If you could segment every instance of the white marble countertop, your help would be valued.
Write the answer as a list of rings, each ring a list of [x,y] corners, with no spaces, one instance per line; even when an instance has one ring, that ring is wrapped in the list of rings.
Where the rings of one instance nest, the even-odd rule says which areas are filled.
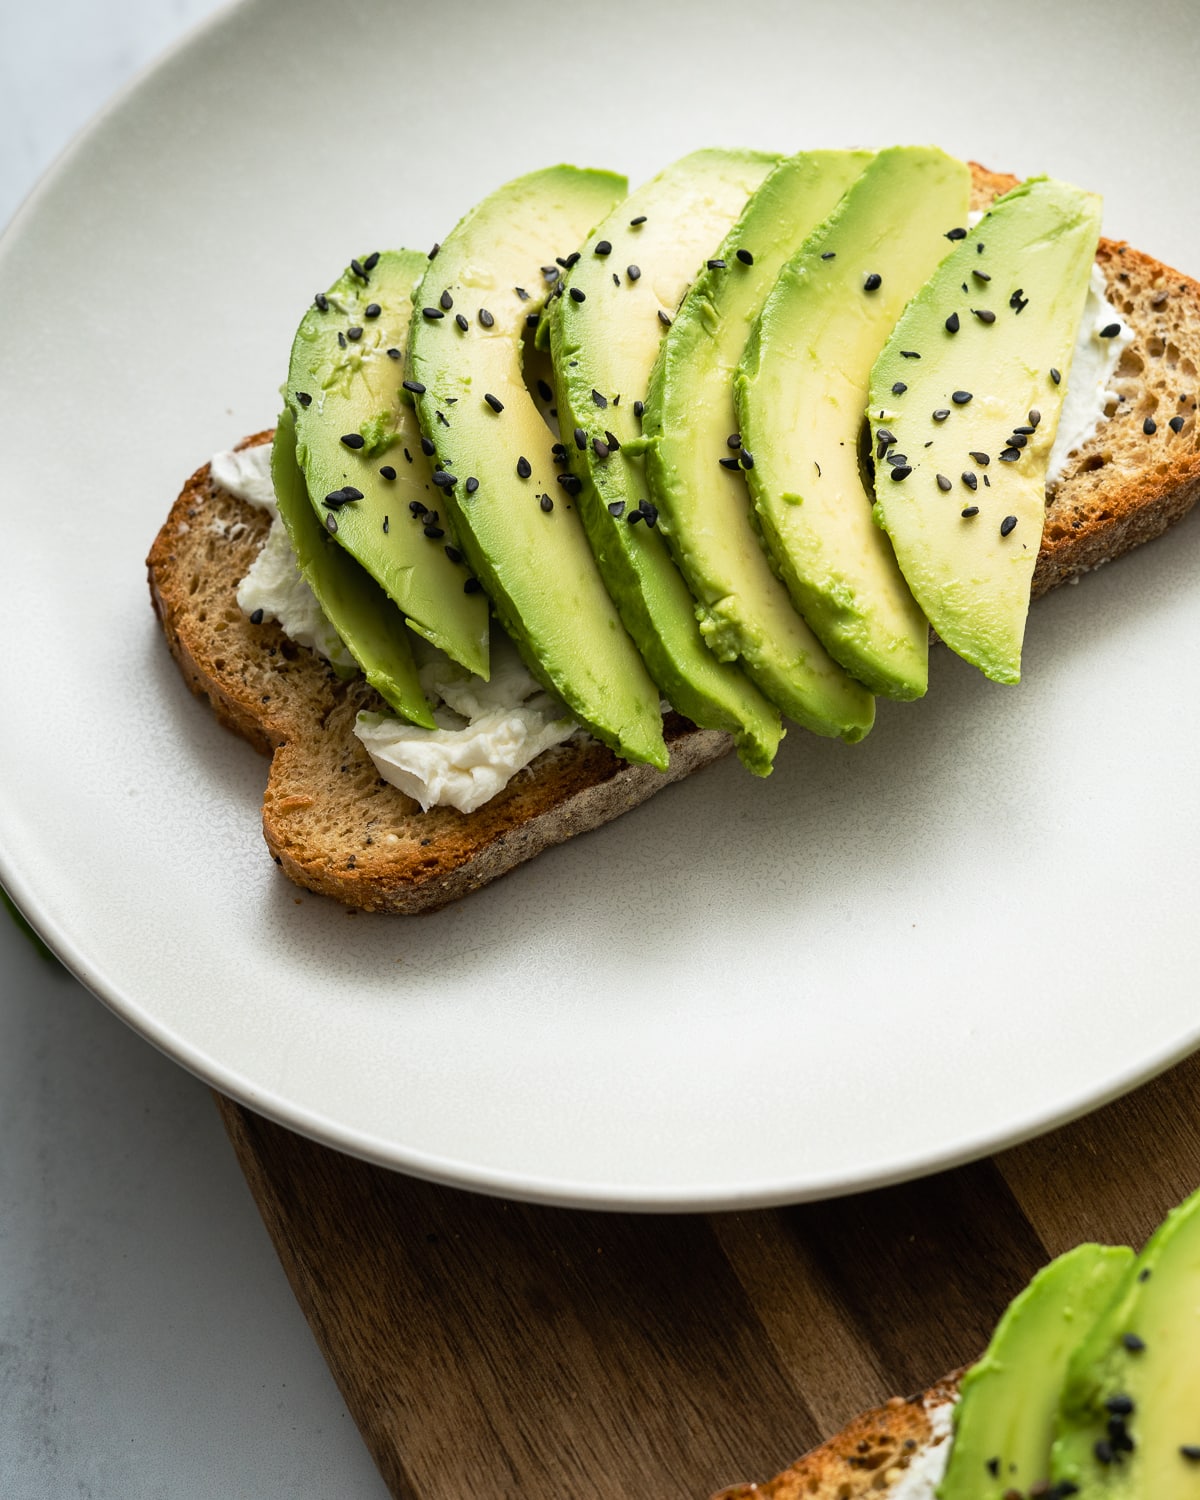
[[[385,1500],[386,1493],[298,1309],[225,1137],[208,1090],[139,1039],[33,945],[0,910],[0,1493],[15,1500],[59,1500],[70,1494],[97,1500],[212,1500]],[[35,6],[4,5],[0,66],[0,226],[71,137],[123,84],[217,6],[214,0],[42,0]]]

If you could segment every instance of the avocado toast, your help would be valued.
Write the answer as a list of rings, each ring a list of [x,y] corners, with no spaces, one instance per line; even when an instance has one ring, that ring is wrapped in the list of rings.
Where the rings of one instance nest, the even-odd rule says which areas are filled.
[[[253,622],[235,603],[238,585],[253,563],[268,528],[265,515],[215,484],[207,466],[191,478],[154,543],[149,562],[152,597],[173,651],[194,691],[208,697],[222,720],[273,756],[264,805],[264,831],[273,857],[297,883],[362,908],[408,912],[433,909],[478,887],[544,848],[600,824],[732,748],[726,733],[699,729],[674,712],[663,720],[669,770],[621,759],[591,736],[578,734],[540,756],[491,801],[468,815],[444,806],[421,811],[418,803],[382,780],[353,731],[357,713],[382,706],[362,678],[347,680],[269,621]],[[1133,250],[1102,240],[1096,258],[1113,301],[1135,339],[1113,383],[1124,397],[1115,414],[1073,457],[1051,492],[1031,591],[1035,597],[1156,536],[1191,507],[1200,491],[1200,462],[1195,439],[1195,393],[1180,367],[1200,363],[1200,286]],[[982,208],[1015,180],[973,170],[973,207]],[[569,486],[559,486],[555,504],[570,503]]]

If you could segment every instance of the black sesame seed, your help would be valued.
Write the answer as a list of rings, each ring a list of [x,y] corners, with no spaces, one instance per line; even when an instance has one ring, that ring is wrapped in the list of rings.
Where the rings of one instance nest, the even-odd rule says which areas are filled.
[[[452,309],[454,304],[449,290],[444,290],[440,296],[439,300],[439,304],[442,309],[447,311]]]
[[[644,519],[640,508],[632,511],[626,516],[627,524],[635,525]]]
[[[1001,450],[998,456],[1000,461],[1010,463],[1019,461],[1021,455],[1021,451],[1019,447],[1009,446]]]
[[[1122,1336],[1122,1343],[1126,1350],[1130,1352],[1137,1353],[1144,1352],[1146,1346],[1144,1341],[1141,1337],[1134,1333],[1127,1333]]]
[[[1024,448],[1027,444],[1027,436],[1018,430],[1014,430],[1008,442],[1008,447],[1019,448]]]
[[[753,265],[754,261],[753,254],[747,250],[740,248],[736,251],[736,257],[739,262],[748,266]]]
[[[616,272],[612,272],[612,278],[613,284],[618,287],[620,286],[620,277]]]
[[[724,457],[718,460],[721,466],[731,470],[736,470],[740,467],[739,460],[735,457]]]
[[[881,457],[888,447],[895,444],[897,440],[894,434],[888,429],[884,427],[879,427],[876,431],[876,439],[878,450],[878,455]]]
[[[362,264],[356,259],[350,260],[350,269],[354,275],[365,282],[368,278],[368,273]]]
[[[1110,339],[1117,336],[1121,330],[1121,324],[1114,322],[1107,325],[1100,330],[1099,337],[1105,339]]]
[[[611,452],[619,451],[621,446],[619,441],[611,431],[605,430],[604,436],[608,447]]]
[[[543,493],[540,498],[539,504],[543,512],[548,513],[553,510],[553,499],[549,494]]]
[[[944,237],[951,241],[959,241],[964,240],[967,236],[967,230],[961,227],[957,227],[947,232]]]
[[[740,433],[733,433],[727,439],[727,446],[735,450],[741,448],[741,437]]]
[[[423,534],[428,538],[436,540],[442,538],[445,534],[444,528],[434,524],[423,526]]]
[[[985,247],[983,242],[977,242],[976,248],[978,253],[983,253]]]
[[[370,320],[379,316],[382,310],[380,304],[373,302],[367,305],[364,309],[364,316]]]
[[[421,437],[421,444],[422,451],[425,455],[430,457],[434,455],[436,451],[435,445],[431,440],[426,437]]]
[[[344,350],[347,346],[346,336],[343,332],[339,331],[337,335],[337,341],[340,348]]]
[[[986,309],[971,309],[972,313],[981,323],[988,324],[994,324],[996,315],[993,311]]]
[[[863,284],[863,289],[868,292],[872,292],[878,289],[882,284],[882,278],[880,274],[874,272],[868,274],[865,278]]]
[[[637,281],[642,274],[639,266],[635,264],[631,264],[627,266],[626,272],[627,276],[630,281]]]
[[[639,400],[635,400],[633,407],[634,417],[640,421],[644,412],[644,403]]]
[[[565,461],[567,451],[564,445],[560,441],[551,445],[551,453],[558,459]]]
[[[390,527],[390,520],[389,516],[385,514],[382,524],[382,530],[385,535],[389,533]]]
[[[440,249],[440,242],[436,242],[428,253],[427,258],[430,262],[435,259]]]
[[[537,382],[537,389],[539,394],[543,400],[548,402],[553,399],[553,391],[547,382],[543,379],[539,378]]]
[[[422,309],[423,316],[428,320],[434,321],[444,318],[444,312],[438,308],[426,307]]]
[[[977,268],[972,271],[973,278],[983,283],[990,282],[991,278],[990,274]]]
[[[609,504],[607,508],[610,514],[616,518],[620,518],[623,514],[625,509],[625,501],[617,501]]]
[[[517,462],[516,471],[519,477],[523,479],[528,479],[531,475],[532,471],[530,463],[524,456],[520,456]]]
[[[1028,304],[1028,299],[1024,297],[1022,288],[1017,288],[1009,298],[1009,306],[1019,315]]]
[[[608,402],[607,398],[594,387],[591,392],[591,396],[594,404],[601,409],[607,408]]]
[[[390,465],[385,465],[380,467],[379,472],[382,477],[388,481],[394,481],[396,477],[396,469]]]
[[[1039,424],[1040,426],[1041,416],[1040,410],[1033,408],[1028,412],[1028,421],[1032,428],[1036,429]]]
[[[418,381],[407,379],[402,382],[402,387],[406,390],[415,395],[421,395],[426,393],[426,386]]]
[[[957,405],[964,405],[968,403],[972,400],[972,393],[964,390],[956,390],[951,397],[953,403]]]
[[[949,417],[950,413],[949,409],[941,408],[943,409],[936,409],[932,414],[932,419],[937,422],[945,421]]]
[[[1130,1396],[1123,1394],[1115,1394],[1104,1401],[1105,1408],[1110,1414],[1118,1416],[1129,1416],[1135,1411],[1135,1404]]]
[[[1189,1462],[1200,1462],[1200,1445],[1187,1444],[1180,1447],[1179,1451],[1181,1456]]]
[[[727,268],[727,262],[723,259],[711,259],[706,262],[707,269],[712,270],[724,269]]]
[[[365,440],[361,434],[355,433],[343,434],[340,440],[343,445],[352,450],[359,450],[363,448],[365,444]]]
[[[521,301],[528,301],[530,295],[524,287],[515,285],[514,290]]]
[[[364,262],[364,267],[368,272],[373,270],[379,262],[380,256],[380,252],[372,252]]]
[[[599,438],[592,438],[592,447],[595,454],[598,459],[603,460],[607,459],[610,451],[606,442]]]
[[[457,483],[457,477],[446,471],[435,471],[432,476],[433,483],[439,488],[448,489],[452,489]]]
[[[647,526],[652,529],[656,526],[658,515],[657,507],[650,501],[643,499],[640,503],[639,507],[645,519]]]
[[[1114,1459],[1114,1454],[1112,1446],[1107,1440],[1102,1439],[1095,1442],[1093,1448],[1094,1456],[1099,1463],[1106,1466],[1111,1465]]]
[[[1022,435],[1029,436],[1033,435],[1035,431],[1035,427],[1031,425],[1024,425],[1013,428],[1014,435]]]
[[[464,584],[464,593],[469,594],[474,594],[482,591],[482,585],[476,577],[469,577]]]
[[[907,389],[906,383],[899,381],[892,384],[891,390],[893,394],[899,395],[904,393]]]
[[[836,258],[836,252],[823,252],[820,259],[828,261]]]
[[[1017,523],[1017,517],[1013,515],[1008,515],[1001,521],[999,530],[1002,537],[1008,536],[1013,530]]]
[[[465,490],[468,495],[472,495],[478,490],[479,482],[476,477],[472,476],[465,481]]]
[[[953,334],[959,332],[960,322],[958,313],[954,311],[945,321],[944,326],[949,333]]]
[[[576,427],[573,432],[573,436],[576,448],[581,451],[585,450],[587,446],[587,436],[585,431],[580,427]]]
[[[920,359],[921,355],[915,351],[905,351],[900,351],[902,357],[908,359]]]
[[[451,544],[447,543],[443,548],[444,552],[448,559],[453,564],[460,564],[463,560],[463,555],[459,549]]]
[[[330,534],[336,534],[338,528],[338,524],[334,514],[331,511],[325,518],[325,525]]]
[[[557,481],[568,494],[574,496],[579,494],[582,489],[582,481],[575,475],[568,473],[562,473],[557,476]]]
[[[296,399],[301,406],[307,409],[311,404],[312,398],[310,394],[305,392],[296,392]]]
[[[580,304],[586,300],[586,293],[580,288],[571,286],[569,294],[572,300]]]
[[[891,478],[895,481],[900,481],[908,477],[912,471],[910,466],[906,464],[902,464],[891,467]]]
[[[629,221],[631,227],[637,227],[646,222],[648,217],[645,215],[639,215]]]
[[[740,463],[742,468],[747,471],[754,468],[754,458],[752,453],[743,447],[740,454]]]
[[[428,513],[428,509],[420,500],[414,500],[409,502],[409,507],[410,511],[414,517],[424,515]]]
[[[318,292],[314,298],[314,305],[322,312],[327,311],[329,307],[329,301],[327,295],[322,292]]]
[[[259,607],[252,612],[249,617],[251,623],[255,625],[262,624],[264,617],[264,612],[263,608]]]
[[[490,393],[485,393],[484,398],[485,403],[490,407],[492,411],[499,413],[504,410],[504,405],[496,396]]]
[[[611,254],[612,248],[611,242],[607,240],[599,240],[594,248],[594,254],[598,256],[607,256]]]
[[[1169,420],[1168,425],[1173,432],[1178,433],[1181,431],[1184,425],[1184,419],[1181,415],[1176,415]]]
[[[468,332],[469,324],[467,318],[460,312],[455,315],[455,323],[463,333]]]
[[[908,463],[908,456],[897,451],[890,451],[886,456],[886,460],[889,464],[898,465],[903,465]]]
[[[943,492],[949,492],[952,487],[952,481],[945,475],[938,473],[936,476],[937,487]]]
[[[1152,417],[1146,417],[1143,423],[1142,429],[1144,434],[1148,436],[1153,435],[1157,430],[1157,425],[1155,421]]]
[[[670,317],[664,310],[660,308],[657,315],[660,322],[667,328],[671,327],[672,321]]]
[[[525,320],[526,326],[535,329],[538,327],[540,320],[540,313],[535,312],[527,315]]]
[[[360,340],[364,331],[361,326],[353,326],[346,329],[346,335],[349,340],[356,342]]]
[[[1051,367],[1049,373],[1051,379],[1054,384],[1057,385],[1061,382],[1061,375],[1060,371],[1053,367]]]
[[[402,352],[397,348],[391,347],[385,351],[388,358],[399,361],[402,357]]]
[[[478,320],[481,325],[486,328],[491,328],[495,324],[494,316],[485,308],[480,308],[478,312]]]
[[[961,511],[962,518],[970,518],[979,514],[979,506],[972,505],[965,508]]]
[[[987,466],[990,461],[989,455],[983,452],[974,450],[970,450],[969,455],[975,462],[983,466]]]
[[[994,1478],[999,1476],[1001,1460],[998,1456],[987,1459],[985,1463],[985,1467],[990,1476]]]
[[[972,471],[964,471],[961,476],[963,484],[974,492],[978,486],[978,476]]]

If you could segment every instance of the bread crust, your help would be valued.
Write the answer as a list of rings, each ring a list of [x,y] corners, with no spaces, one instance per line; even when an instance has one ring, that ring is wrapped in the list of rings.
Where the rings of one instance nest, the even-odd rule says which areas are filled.
[[[838,1432],[765,1483],[742,1483],[720,1491],[712,1500],[858,1500],[864,1496],[885,1494],[918,1456],[936,1442],[946,1441],[944,1425],[935,1426],[936,1416],[957,1399],[960,1371],[941,1380],[926,1391],[907,1398],[894,1397],[884,1405],[859,1415]]]
[[[296,884],[362,909],[406,913],[435,910],[496,878],[547,848],[599,826],[731,750],[727,734],[699,729],[677,713],[666,716],[669,771],[626,763],[585,734],[543,754],[486,805],[468,816],[446,807],[427,811],[380,778],[352,730],[357,711],[386,707],[362,680],[344,681],[315,654],[290,642],[275,623],[251,624],[236,605],[236,592],[269,530],[267,515],[215,486],[207,464],[189,478],[153,543],[147,562],[151,597],[171,650],[193,692],[207,699],[220,721],[272,757],[263,806],[263,832],[274,860]],[[1200,368],[1200,284],[1124,244],[1102,239],[1097,256],[1113,301],[1136,334],[1113,381],[1122,398],[1101,430],[1072,457],[1060,481],[1048,492],[1045,531],[1031,589],[1035,598],[1162,534],[1200,499],[1200,442],[1197,435],[1197,373]],[[1018,180],[973,164],[972,207],[981,209]],[[264,430],[239,446],[265,444],[273,434]],[[1148,416],[1158,425],[1152,438],[1142,430]],[[1167,425],[1171,417],[1183,418],[1178,434]]]

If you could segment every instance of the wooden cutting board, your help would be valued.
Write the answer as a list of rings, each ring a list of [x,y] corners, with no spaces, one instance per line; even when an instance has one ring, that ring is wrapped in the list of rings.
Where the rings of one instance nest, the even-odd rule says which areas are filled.
[[[920,1388],[979,1353],[1004,1305],[1047,1258],[1086,1238],[1139,1245],[1170,1207],[1200,1185],[1200,1054],[1134,1094],[1039,1141],[916,1183],[824,1203],[736,1214],[635,1216],[532,1207],[425,1184],[367,1165],[307,1141],[218,1096],[227,1130],[289,1280],[390,1492],[404,1500],[652,1500],[701,1500],[737,1480],[765,1480],[863,1408]]]

